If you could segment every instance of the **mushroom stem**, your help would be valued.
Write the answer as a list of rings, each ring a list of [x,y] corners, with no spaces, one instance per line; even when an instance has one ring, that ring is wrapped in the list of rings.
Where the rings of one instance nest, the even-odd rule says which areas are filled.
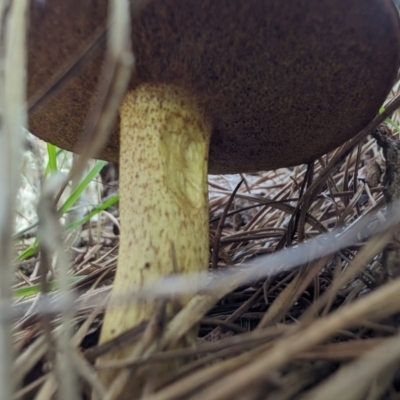
[[[210,126],[191,98],[182,90],[173,86],[144,84],[126,94],[120,110],[120,204],[121,236],[118,265],[111,298],[150,284],[172,273],[187,274],[206,270],[208,263],[208,228],[207,163],[210,134]],[[149,319],[154,311],[154,299],[110,306],[105,316],[100,342],[105,342]],[[111,356],[117,358],[127,357],[131,353],[132,347]],[[169,315],[176,311],[176,307],[166,306]],[[186,299],[182,299],[180,306],[184,305]]]

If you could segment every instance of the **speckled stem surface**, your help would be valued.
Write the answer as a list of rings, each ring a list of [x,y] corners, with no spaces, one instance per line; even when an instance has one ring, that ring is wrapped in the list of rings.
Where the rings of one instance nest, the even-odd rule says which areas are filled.
[[[120,205],[121,234],[118,267],[111,297],[121,295],[173,273],[187,273],[204,271],[208,264],[208,208],[207,185],[207,160],[209,147],[210,127],[202,113],[185,93],[177,88],[165,85],[144,85],[127,94],[121,107]],[[104,342],[150,318],[154,310],[154,301],[142,301],[110,307],[106,313],[100,341]],[[125,357],[132,353],[132,348],[111,356],[117,358]],[[166,309],[169,314],[177,311],[175,305]],[[181,306],[188,300],[182,299]]]

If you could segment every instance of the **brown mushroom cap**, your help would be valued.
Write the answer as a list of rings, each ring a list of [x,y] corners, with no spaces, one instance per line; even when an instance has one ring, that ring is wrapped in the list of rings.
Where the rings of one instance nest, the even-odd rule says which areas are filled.
[[[197,99],[213,126],[208,170],[213,173],[227,173],[263,170],[308,162],[338,146],[361,130],[376,114],[393,84],[399,66],[400,26],[396,11],[390,0],[326,0],[310,1],[254,0],[153,0],[133,19],[132,38],[136,64],[131,84],[132,88],[143,82],[170,83],[180,86]],[[86,46],[105,23],[107,2],[103,0],[32,1],[29,39],[28,96],[32,98]],[[30,130],[36,135],[63,148],[74,150],[83,131],[89,110],[95,96],[104,55],[102,50],[54,96],[30,116]],[[117,129],[99,157],[118,162],[119,139]]]

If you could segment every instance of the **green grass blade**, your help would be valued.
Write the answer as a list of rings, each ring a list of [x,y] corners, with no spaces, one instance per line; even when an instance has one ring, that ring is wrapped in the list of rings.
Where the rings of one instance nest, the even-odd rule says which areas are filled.
[[[106,163],[106,161],[98,161],[80,183],[61,207],[59,212],[63,214],[69,210],[75,203],[87,188],[90,183],[99,173]],[[115,204],[119,201],[119,196],[115,195],[100,205],[94,208],[91,212],[81,219],[70,224],[66,229],[69,230],[73,229],[87,222],[94,216]],[[21,262],[37,254],[39,247],[39,243],[36,238],[35,242],[26,249],[17,257],[16,262]],[[50,145],[50,152],[56,151],[57,153],[57,147]],[[49,166],[50,164],[50,153],[49,154]]]
[[[94,216],[98,214],[102,211],[110,207],[115,204],[119,201],[119,195],[115,195],[100,205],[94,208],[91,212],[86,215],[81,219],[70,224],[70,225],[65,229],[70,230],[74,229],[79,226],[82,225],[88,221]]]
[[[34,284],[34,285],[18,288],[13,290],[13,296],[16,297],[23,297],[28,296],[35,295],[41,292],[41,285],[39,284]],[[59,289],[60,287],[60,283],[58,280],[54,280],[49,282],[48,281],[49,291],[53,291]],[[86,276],[75,276],[70,278],[70,284],[76,283],[77,282],[84,278]]]
[[[400,126],[395,123],[391,118],[386,118],[386,120],[385,121],[395,129],[396,129],[397,133],[400,133]],[[383,114],[386,110],[385,107],[382,106],[379,111],[379,114]]]
[[[70,230],[74,229],[83,224],[87,222],[94,216],[98,214],[102,211],[105,210],[115,204],[119,201],[119,195],[115,195],[103,203],[96,207],[89,213],[79,220],[74,222],[66,227],[66,230]],[[33,256],[38,252],[39,244],[36,239],[35,242],[21,253],[17,258],[16,261],[19,262],[23,261]]]
[[[58,171],[57,166],[57,147],[49,143],[47,143],[48,162],[46,168],[46,174]]]
[[[16,261],[18,262],[23,261],[33,256],[38,252],[39,244],[38,240],[36,239],[35,238],[35,242],[26,249],[17,257]]]
[[[87,188],[92,180],[97,176],[106,163],[106,161],[97,161],[93,167],[84,178],[77,186],[66,201],[60,208],[61,215],[68,211],[75,203]]]

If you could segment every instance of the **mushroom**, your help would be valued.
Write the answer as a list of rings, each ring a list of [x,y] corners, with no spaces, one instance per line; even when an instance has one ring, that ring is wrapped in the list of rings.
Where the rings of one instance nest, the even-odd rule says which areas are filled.
[[[392,87],[399,65],[400,29],[397,13],[390,0],[329,0],[290,2],[273,0],[149,0],[132,19],[132,43],[136,61],[129,88],[121,105],[119,119],[114,133],[98,157],[120,163],[120,197],[121,241],[113,295],[145,285],[173,273],[189,273],[207,270],[208,262],[208,224],[207,173],[230,173],[258,171],[310,162],[354,136],[373,119]],[[32,1],[29,40],[28,94],[32,97],[61,70],[64,62],[73,58],[106,22],[107,0]],[[95,98],[104,51],[100,51],[46,103],[30,115],[30,130],[36,135],[63,148],[74,151],[81,135],[90,106]],[[108,309],[100,340],[104,342],[148,319],[154,310],[154,302],[148,301]]]

